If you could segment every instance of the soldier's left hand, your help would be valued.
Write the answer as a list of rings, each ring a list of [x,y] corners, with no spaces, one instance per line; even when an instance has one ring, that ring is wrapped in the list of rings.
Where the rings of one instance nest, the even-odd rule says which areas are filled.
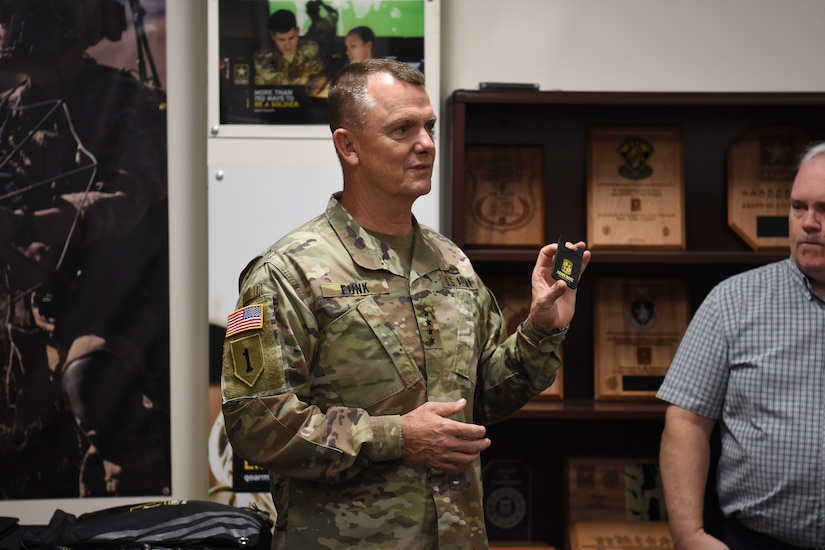
[[[535,267],[532,273],[532,299],[530,313],[530,317],[534,326],[538,329],[548,331],[561,328],[569,324],[574,315],[577,289],[570,289],[564,281],[553,279],[551,274],[558,244],[553,243],[543,247],[539,252]],[[567,243],[569,249],[585,249],[582,259],[580,275],[584,273],[586,267],[590,260],[591,254],[582,240],[574,244]]]

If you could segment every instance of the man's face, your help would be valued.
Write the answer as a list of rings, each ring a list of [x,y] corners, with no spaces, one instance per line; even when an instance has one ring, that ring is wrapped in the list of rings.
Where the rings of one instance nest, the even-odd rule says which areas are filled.
[[[825,155],[819,155],[804,165],[795,178],[791,194],[791,205],[789,219],[789,238],[791,254],[801,271],[807,275],[818,292],[824,293],[825,289]]]
[[[292,55],[296,52],[299,36],[299,32],[297,28],[295,28],[285,33],[279,33],[277,32],[269,34],[280,53],[284,55]]]
[[[425,88],[397,80],[390,75],[381,73],[368,77],[368,90],[374,102],[374,107],[368,111],[363,128],[358,132],[359,154],[359,178],[381,196],[394,198],[402,196],[412,201],[430,191],[435,151],[434,136],[435,116]]]

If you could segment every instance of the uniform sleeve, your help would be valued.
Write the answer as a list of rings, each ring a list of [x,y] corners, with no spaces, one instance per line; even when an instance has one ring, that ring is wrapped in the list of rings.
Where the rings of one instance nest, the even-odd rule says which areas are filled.
[[[716,419],[720,417],[729,378],[727,334],[725,327],[725,310],[722,306],[723,291],[718,287],[709,294],[693,317],[675,355],[663,382],[657,393],[657,398],[703,416]]]
[[[260,261],[252,266],[242,285],[238,308],[228,319],[223,359],[222,384],[223,412],[229,440],[237,454],[244,459],[285,476],[334,483],[349,479],[373,462],[399,459],[404,455],[400,415],[371,416],[361,409],[346,407],[330,407],[325,413],[310,403],[310,370],[318,343],[318,328],[314,317],[297,290],[299,285],[270,263]]]
[[[476,399],[476,419],[484,424],[491,424],[506,419],[554,382],[561,363],[560,347],[566,335],[564,331],[543,338],[530,329],[529,323],[523,323],[507,339],[502,339],[504,331],[503,319],[493,295],[485,287],[481,290],[486,294],[490,302],[489,313],[483,321],[484,325],[481,333],[487,335],[479,367],[480,381],[478,388],[481,393]]]
[[[310,77],[324,73],[324,64],[320,56],[318,44],[313,41],[307,43],[304,53],[305,55],[305,60],[304,71],[306,75]]]

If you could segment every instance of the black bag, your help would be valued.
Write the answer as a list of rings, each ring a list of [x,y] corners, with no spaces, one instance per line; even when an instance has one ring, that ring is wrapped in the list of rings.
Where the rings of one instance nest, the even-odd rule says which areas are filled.
[[[21,548],[34,550],[75,549],[147,550],[152,549],[252,549],[269,550],[272,536],[268,513],[255,508],[241,508],[208,501],[181,500],[142,503],[105,509],[77,516],[58,510],[53,515],[48,526],[28,533],[22,539]]]

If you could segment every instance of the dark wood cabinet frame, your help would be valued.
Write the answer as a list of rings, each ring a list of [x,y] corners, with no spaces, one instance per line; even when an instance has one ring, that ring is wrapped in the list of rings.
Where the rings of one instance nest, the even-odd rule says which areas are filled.
[[[599,125],[667,125],[680,127],[683,136],[686,246],[685,251],[595,250],[579,287],[577,311],[564,346],[564,399],[560,401],[534,401],[506,422],[488,428],[494,445],[484,454],[484,461],[504,458],[524,460],[533,470],[530,539],[565,548],[564,457],[573,455],[610,456],[657,456],[665,406],[655,401],[593,401],[592,281],[599,276],[689,276],[692,312],[716,283],[732,274],[789,256],[787,251],[753,251],[727,224],[726,149],[747,129],[756,125],[800,125],[816,141],[825,140],[825,93],[815,92],[546,92],[542,91],[456,90],[447,101],[448,178],[442,199],[442,227],[472,260],[480,276],[523,275],[526,285],[536,258],[537,249],[465,246],[465,146],[470,145],[541,145],[544,151],[545,241],[551,243],[563,235],[569,240],[586,240],[586,159],[588,127]],[[707,517],[711,531],[718,522],[719,517],[712,491],[708,492]]]

